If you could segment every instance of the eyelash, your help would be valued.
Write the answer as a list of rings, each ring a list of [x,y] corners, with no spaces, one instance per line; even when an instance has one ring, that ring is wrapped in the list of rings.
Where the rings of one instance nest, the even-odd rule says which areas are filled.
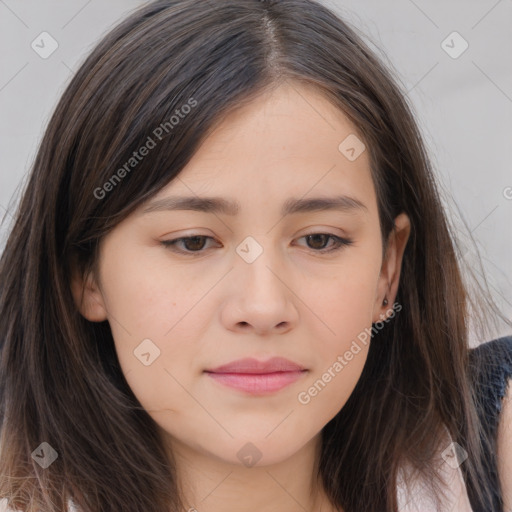
[[[302,238],[319,235],[323,235],[335,241],[335,246],[329,249],[319,249],[321,250],[310,249],[314,253],[318,253],[322,254],[329,253],[341,250],[344,246],[349,246],[353,244],[353,240],[347,238],[343,238],[332,234],[319,232],[320,233],[313,233],[305,235]],[[176,248],[178,242],[201,238],[213,239],[214,238],[204,235],[197,235],[195,236],[183,237],[170,240],[164,240],[160,242],[165,247],[175,252],[182,254],[194,256],[199,256],[205,252],[204,250],[194,251],[186,251]]]

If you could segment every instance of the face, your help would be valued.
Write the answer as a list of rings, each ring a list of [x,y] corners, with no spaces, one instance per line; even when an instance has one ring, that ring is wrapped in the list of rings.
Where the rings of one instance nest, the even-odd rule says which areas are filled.
[[[361,148],[361,138],[347,118],[314,90],[297,84],[284,84],[227,117],[206,140],[179,176],[108,234],[100,246],[99,274],[73,283],[75,298],[85,283],[85,297],[80,306],[83,315],[91,321],[109,320],[121,367],[134,394],[172,443],[183,445],[208,456],[239,465],[251,459],[254,465],[272,464],[289,457],[314,439],[325,425],[342,409],[359,379],[366,360],[371,326],[390,314],[398,284],[400,264],[409,229],[405,215],[396,218],[397,235],[391,237],[383,260],[376,196],[370,172],[368,151]],[[251,358],[262,364],[275,357],[287,359],[289,364],[264,366],[236,364],[237,360]],[[218,198],[222,207],[211,202],[201,208],[178,204],[185,197],[195,198],[197,207],[203,198]],[[233,363],[232,368],[218,368]]]

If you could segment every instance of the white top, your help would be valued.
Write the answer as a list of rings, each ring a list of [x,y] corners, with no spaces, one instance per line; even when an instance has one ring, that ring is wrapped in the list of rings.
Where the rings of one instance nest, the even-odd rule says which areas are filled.
[[[445,428],[446,437],[441,445],[440,451],[436,456],[438,460],[442,460],[440,476],[445,484],[445,493],[448,501],[442,504],[441,512],[473,512],[467,493],[467,491],[458,460],[454,450],[458,450],[461,464],[465,463],[463,459],[468,456],[459,445],[452,443],[452,439],[446,427]],[[400,512],[437,512],[435,501],[426,488],[425,483],[420,481],[409,482],[406,486],[403,475],[409,472],[404,468],[398,479],[397,488],[398,508]]]

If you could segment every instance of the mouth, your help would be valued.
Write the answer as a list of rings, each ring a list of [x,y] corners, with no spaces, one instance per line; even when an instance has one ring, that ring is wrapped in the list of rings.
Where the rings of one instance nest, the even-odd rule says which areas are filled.
[[[259,361],[253,358],[238,360],[218,367],[212,370],[205,370],[206,374],[213,379],[223,385],[249,394],[258,395],[263,395],[276,392],[292,384],[305,375],[309,371],[299,364],[283,358],[276,357],[266,361]]]

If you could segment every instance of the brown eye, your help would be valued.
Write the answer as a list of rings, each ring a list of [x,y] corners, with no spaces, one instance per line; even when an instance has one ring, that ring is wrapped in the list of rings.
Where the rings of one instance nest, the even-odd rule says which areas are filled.
[[[339,237],[335,235],[327,233],[314,233],[300,237],[306,239],[308,247],[314,252],[321,253],[333,252],[341,249],[342,247],[351,245],[353,241],[349,239]],[[206,252],[205,247],[207,240],[214,240],[212,237],[200,235],[197,236],[183,237],[171,240],[167,240],[161,241],[161,244],[173,251],[182,254],[194,256],[202,254]],[[326,246],[331,239],[333,242],[330,247]]]
[[[311,248],[316,249],[325,249],[327,243],[331,237],[329,235],[323,234],[316,234],[312,235],[307,235],[306,238]]]
[[[213,238],[207,236],[197,235],[199,236],[185,237],[179,238],[171,240],[165,240],[160,242],[166,247],[168,247],[172,250],[179,253],[188,254],[186,253],[192,254],[196,253],[200,254],[204,252],[205,243],[207,239],[213,240]],[[184,249],[179,248],[180,244]]]
[[[184,239],[184,244],[187,250],[196,251],[200,250],[204,247],[205,243],[205,237],[197,236],[193,237],[192,237]]]
[[[345,246],[352,245],[353,241],[349,239],[339,237],[335,235],[327,233],[315,233],[307,235],[301,238],[305,238],[307,242],[309,248],[311,248],[314,252],[325,253],[338,250]],[[326,248],[326,245],[331,238],[334,242],[330,248]]]

